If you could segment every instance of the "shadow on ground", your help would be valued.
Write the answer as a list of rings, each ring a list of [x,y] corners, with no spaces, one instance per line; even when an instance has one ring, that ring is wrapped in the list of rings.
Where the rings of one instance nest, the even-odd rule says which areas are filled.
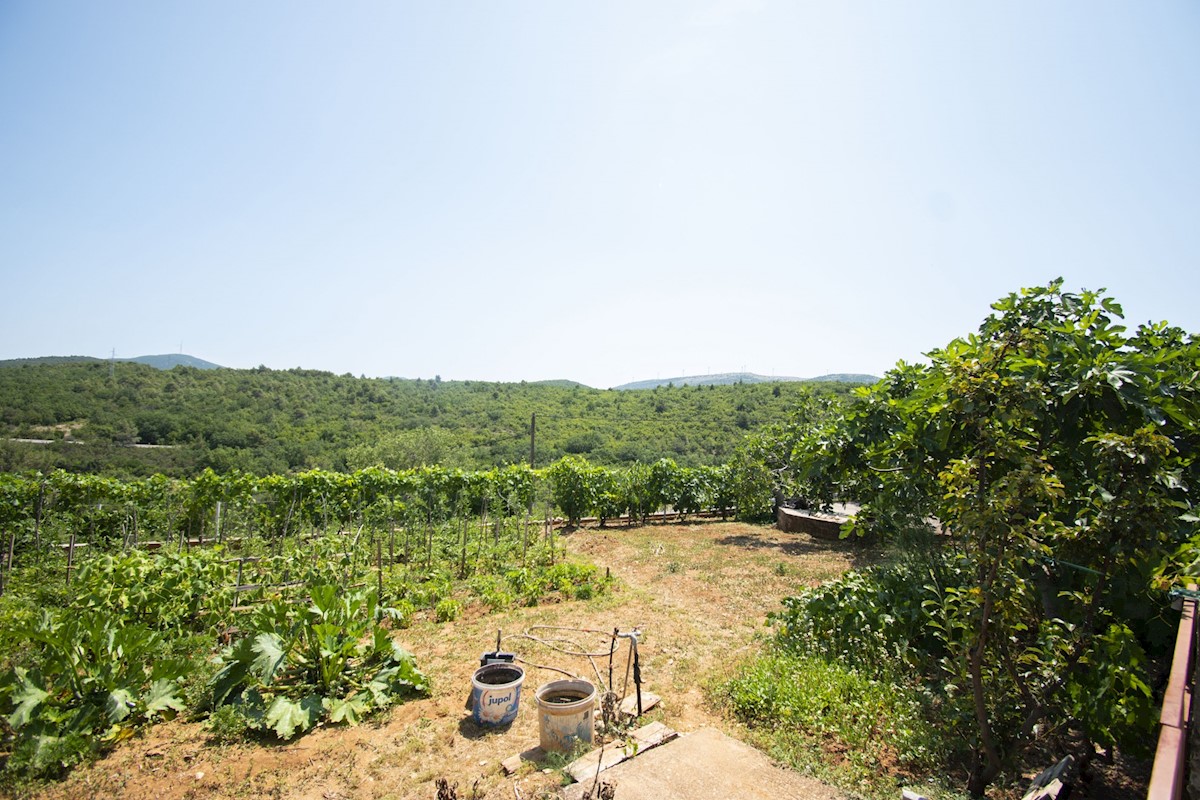
[[[780,532],[780,539],[771,539],[749,535],[731,535],[714,540],[717,544],[751,550],[773,550],[785,555],[793,557],[813,556],[827,554],[842,554],[849,557],[855,570],[878,563],[881,555],[877,546],[857,540],[849,540],[827,541],[813,538],[807,534],[793,534]]]

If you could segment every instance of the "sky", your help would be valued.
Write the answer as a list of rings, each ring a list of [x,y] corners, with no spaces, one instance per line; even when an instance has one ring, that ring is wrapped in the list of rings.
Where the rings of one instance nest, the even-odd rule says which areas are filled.
[[[396,2],[3,0],[0,20],[0,359],[52,355],[133,356],[181,351],[229,367],[309,368],[343,374],[499,381],[571,379],[602,388],[634,380],[737,371],[805,377],[849,372],[877,374],[974,331],[999,297],[1062,277],[1068,290],[1104,288],[1124,306],[1128,325],[1161,320],[1200,333],[1200,3],[1017,0],[1009,3],[725,0],[685,2]]]

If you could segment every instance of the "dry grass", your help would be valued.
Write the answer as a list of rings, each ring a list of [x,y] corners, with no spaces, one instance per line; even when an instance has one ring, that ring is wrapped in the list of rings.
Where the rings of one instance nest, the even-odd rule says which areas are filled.
[[[645,688],[662,696],[664,705],[648,715],[684,732],[710,725],[736,734],[736,727],[713,710],[703,687],[728,675],[733,663],[759,646],[765,617],[786,595],[844,572],[858,555],[852,546],[740,523],[699,523],[579,530],[564,537],[570,555],[610,568],[619,585],[612,593],[594,599],[493,612],[471,605],[456,622],[421,621],[397,635],[435,682],[430,698],[407,703],[363,726],[322,728],[286,745],[212,745],[201,724],[175,721],[122,744],[106,758],[37,793],[39,798],[120,798],[158,800],[193,798],[296,798],[300,800],[340,800],[344,798],[435,798],[434,780],[442,776],[457,784],[460,796],[513,799],[515,781],[523,798],[543,797],[561,783],[560,774],[527,765],[513,778],[504,776],[499,761],[537,743],[537,722],[529,709],[534,687],[561,675],[528,668],[522,711],[511,728],[497,732],[480,731],[470,720],[463,706],[480,653],[493,649],[497,628],[512,635],[542,624],[609,631],[639,626],[643,632],[641,651]],[[531,641],[514,638],[504,644],[528,661],[555,666],[594,679],[594,669],[587,659],[568,657]],[[568,636],[594,652],[608,648],[607,636],[577,634]],[[625,660],[619,657],[616,672],[621,676]],[[607,661],[598,667],[607,680]]]

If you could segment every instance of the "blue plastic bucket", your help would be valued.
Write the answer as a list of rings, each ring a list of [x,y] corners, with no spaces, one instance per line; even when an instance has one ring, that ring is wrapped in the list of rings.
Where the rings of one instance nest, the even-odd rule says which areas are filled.
[[[475,671],[472,680],[472,716],[477,724],[485,726],[501,726],[509,724],[515,720],[519,709],[520,691],[525,676],[523,668],[515,664],[503,663],[495,663],[481,667]]]

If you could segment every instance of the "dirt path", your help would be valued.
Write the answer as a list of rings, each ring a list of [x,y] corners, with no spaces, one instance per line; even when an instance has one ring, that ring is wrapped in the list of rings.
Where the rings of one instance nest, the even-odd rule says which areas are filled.
[[[434,683],[431,697],[403,705],[362,726],[321,728],[285,746],[213,745],[201,724],[177,722],[161,725],[119,746],[111,755],[37,795],[42,798],[296,798],[300,800],[345,800],[360,798],[433,799],[435,778],[444,777],[458,785],[460,797],[503,798],[535,798],[560,785],[559,773],[526,766],[515,777],[506,777],[498,762],[538,742],[537,722],[530,710],[534,687],[561,675],[528,667],[521,712],[511,728],[490,734],[471,724],[463,705],[480,653],[493,649],[498,628],[507,636],[527,631],[539,637],[563,635],[596,652],[608,648],[608,636],[529,630],[539,625],[608,630],[638,626],[644,632],[640,652],[646,689],[663,697],[663,705],[647,715],[685,733],[709,725],[737,736],[737,727],[713,708],[703,689],[727,675],[735,661],[758,648],[766,613],[779,607],[780,598],[846,570],[856,555],[851,546],[734,522],[581,530],[564,537],[569,553],[610,569],[621,585],[601,598],[492,613],[482,607],[469,607],[455,623],[420,621],[398,635]],[[513,637],[503,645],[528,661],[553,666],[596,679],[588,659],[568,657],[531,640]],[[607,661],[600,668],[607,681]]]

